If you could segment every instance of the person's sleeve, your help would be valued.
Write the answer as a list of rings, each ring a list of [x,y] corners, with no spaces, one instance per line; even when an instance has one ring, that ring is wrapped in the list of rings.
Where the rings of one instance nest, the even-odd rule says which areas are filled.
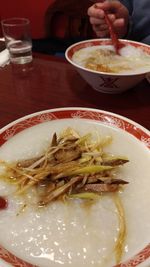
[[[129,11],[129,15],[130,15],[128,30],[127,35],[123,38],[130,39],[148,44],[150,44],[150,4],[149,0],[140,0],[142,1],[136,0],[120,0],[120,2],[126,6]]]
[[[133,8],[132,1],[128,0],[119,0],[128,10],[129,14],[128,29],[128,30],[125,36],[124,35],[124,39],[130,39],[132,34],[132,16]]]
[[[145,43],[150,44],[150,1],[148,0],[144,0],[140,1],[138,0],[134,0],[133,2],[133,6],[132,23],[133,23],[132,28],[132,35],[135,40],[140,41]]]
[[[128,10],[130,15],[132,15],[133,9],[133,3],[132,2],[134,1],[128,0],[119,0]]]

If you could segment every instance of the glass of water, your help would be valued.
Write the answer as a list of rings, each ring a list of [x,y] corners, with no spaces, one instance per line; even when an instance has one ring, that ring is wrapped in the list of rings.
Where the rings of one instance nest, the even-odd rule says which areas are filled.
[[[3,34],[5,39],[6,47],[7,47],[9,51],[10,59],[11,63],[16,64],[23,64],[30,63],[32,60],[32,42],[30,32],[30,22],[28,19],[24,18],[10,18],[1,21]]]

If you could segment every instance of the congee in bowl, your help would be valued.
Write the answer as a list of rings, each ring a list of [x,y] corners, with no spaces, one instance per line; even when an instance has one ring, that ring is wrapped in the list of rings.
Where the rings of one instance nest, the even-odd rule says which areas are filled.
[[[131,88],[144,79],[146,74],[150,72],[150,46],[132,41],[122,40],[119,41],[126,45],[122,48],[121,48],[118,56],[115,52],[113,45],[111,44],[111,40],[105,39],[97,40],[89,40],[77,43],[68,48],[66,52],[66,57],[69,62],[74,66],[75,66],[83,78],[95,89],[101,92],[111,93],[115,93],[124,91]]]

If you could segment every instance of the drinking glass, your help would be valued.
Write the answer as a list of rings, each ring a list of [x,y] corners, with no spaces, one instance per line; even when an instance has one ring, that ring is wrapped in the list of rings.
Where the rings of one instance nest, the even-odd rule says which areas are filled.
[[[8,48],[10,59],[11,62],[15,64],[23,64],[30,63],[32,60],[32,42],[30,32],[30,21],[26,18],[8,18],[10,19],[5,19],[1,21],[2,29],[5,40],[6,46]]]

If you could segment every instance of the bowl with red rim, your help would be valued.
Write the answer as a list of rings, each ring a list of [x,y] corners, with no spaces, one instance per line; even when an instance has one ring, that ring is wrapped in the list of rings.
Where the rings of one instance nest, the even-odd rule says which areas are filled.
[[[125,91],[134,87],[144,79],[150,72],[150,66],[149,66],[145,69],[143,63],[143,67],[139,68],[136,62],[134,62],[135,66],[134,70],[119,72],[107,72],[96,70],[90,69],[82,65],[73,59],[74,58],[74,54],[80,50],[80,49],[84,50],[84,48],[90,48],[94,47],[101,48],[105,46],[111,46],[112,44],[110,39],[92,39],[90,40],[82,41],[74,44],[67,48],[66,53],[65,51],[65,56],[67,60],[72,66],[76,68],[76,69],[86,82],[94,89],[100,92],[105,93],[120,93]],[[133,48],[140,50],[145,53],[145,55],[149,57],[150,55],[150,46],[142,43],[128,40],[125,40],[121,39],[120,41],[123,45],[132,47]],[[109,60],[108,62],[108,67],[109,65]],[[132,56],[131,54],[130,57]]]
[[[120,173],[124,179],[128,179],[129,185],[120,194],[124,208],[125,213],[127,234],[125,239],[123,253],[121,263],[117,264],[114,257],[116,237],[120,227],[118,223],[118,218],[116,208],[111,206],[112,195],[109,202],[105,201],[107,196],[100,198],[100,206],[94,206],[88,209],[74,201],[74,206],[62,203],[59,210],[50,205],[41,210],[37,209],[33,204],[33,197],[30,203],[32,207],[28,207],[25,212],[18,214],[22,205],[20,201],[23,196],[14,195],[9,191],[11,184],[7,184],[0,179],[0,201],[2,205],[0,211],[0,267],[37,267],[70,266],[78,266],[137,267],[150,267],[150,215],[149,211],[150,201],[150,184],[149,173],[150,151],[150,132],[142,126],[134,122],[129,119],[116,114],[101,110],[76,107],[70,107],[68,108],[58,108],[30,114],[11,123],[0,130],[0,160],[11,160],[22,157],[31,157],[31,155],[36,155],[41,148],[49,143],[50,137],[53,133],[62,131],[69,127],[73,128],[82,133],[100,133],[101,137],[108,136],[112,136],[113,142],[109,151],[114,154],[127,156],[131,162]],[[97,209],[98,213],[98,223],[95,224],[94,216],[91,222],[90,217]],[[83,208],[83,216],[80,216],[79,210]],[[112,217],[105,217],[108,213]],[[71,253],[72,257],[67,257]],[[55,254],[55,258],[50,256]],[[102,205],[104,209],[99,208]]]

